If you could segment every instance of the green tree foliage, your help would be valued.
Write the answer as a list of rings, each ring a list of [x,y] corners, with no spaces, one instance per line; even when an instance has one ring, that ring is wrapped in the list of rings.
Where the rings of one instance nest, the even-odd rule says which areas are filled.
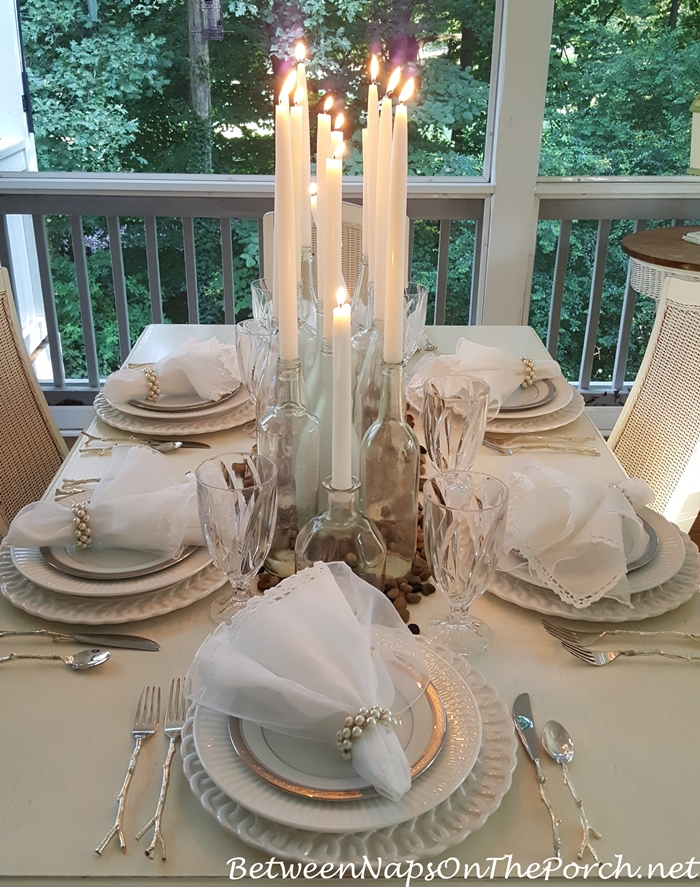
[[[352,148],[346,164],[348,174],[361,173],[360,131],[365,119],[368,51],[381,55],[384,79],[398,63],[417,79],[418,91],[411,105],[409,170],[416,175],[478,175],[482,173],[494,14],[493,0],[297,0],[224,0],[224,40],[210,43],[211,133],[189,107],[187,0],[121,0],[100,4],[97,22],[88,21],[87,0],[21,0],[26,52],[35,112],[40,163],[45,169],[202,172],[200,145],[212,139],[212,172],[270,174],[274,165],[272,123],[275,86],[281,81],[298,39],[306,39],[312,116],[323,96],[332,91],[346,117],[345,136]],[[685,0],[556,0],[541,160],[542,175],[670,175],[686,171],[690,102],[700,89],[700,4]],[[577,378],[595,247],[595,223],[574,223],[558,354],[570,378]],[[86,220],[86,244],[102,369],[107,372],[119,362],[105,220]],[[50,226],[59,317],[71,374],[84,372],[78,304],[66,220],[55,219]],[[630,224],[613,224],[594,376],[610,379],[627,265],[616,243]],[[222,321],[220,232],[216,220],[195,221],[201,321]],[[174,322],[186,322],[186,294],[180,221],[158,219],[165,317]],[[463,324],[468,316],[475,230],[472,222],[452,224],[446,322]],[[132,336],[149,320],[149,304],[143,231],[139,220],[121,220]],[[531,322],[545,334],[558,231],[558,223],[542,222],[534,271]],[[249,282],[258,276],[257,229],[252,222],[234,222],[231,230],[238,316],[250,312]],[[438,224],[426,221],[415,226],[413,276],[435,289]],[[631,368],[637,367],[654,310],[640,298],[633,333]]]

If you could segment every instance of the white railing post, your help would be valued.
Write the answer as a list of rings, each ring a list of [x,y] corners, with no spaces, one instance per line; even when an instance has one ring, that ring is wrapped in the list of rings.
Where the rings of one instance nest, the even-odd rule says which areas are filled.
[[[496,91],[493,141],[489,179],[496,188],[490,202],[489,224],[485,234],[487,243],[483,290],[476,314],[478,322],[489,324],[527,324],[532,270],[536,240],[538,211],[535,189],[539,166],[540,146],[546,91],[554,0],[505,0],[500,34],[498,76],[494,85]]]

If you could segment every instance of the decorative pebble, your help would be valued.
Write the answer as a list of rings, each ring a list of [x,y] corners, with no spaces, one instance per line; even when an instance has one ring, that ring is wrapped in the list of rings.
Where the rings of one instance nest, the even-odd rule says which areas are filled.
[[[415,635],[419,635],[420,633],[420,629],[418,625],[414,623],[408,623],[407,627],[411,632],[411,633]]]

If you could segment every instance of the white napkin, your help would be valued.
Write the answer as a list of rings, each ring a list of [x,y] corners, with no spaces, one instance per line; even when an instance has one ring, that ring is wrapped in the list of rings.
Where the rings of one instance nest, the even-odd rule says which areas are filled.
[[[254,599],[227,624],[220,625],[202,644],[189,671],[194,702],[287,735],[336,744],[336,733],[344,728],[346,717],[355,716],[361,708],[381,707],[392,709],[394,689],[385,660],[387,652],[386,638],[400,647],[402,661],[427,679],[427,670],[414,639],[383,594],[353,574],[346,564],[317,564],[281,582],[274,590]],[[382,795],[398,801],[412,784],[408,762],[394,730],[377,725],[366,728],[352,746],[352,766]]]
[[[651,500],[654,494],[644,481],[632,477],[613,486],[602,480],[577,476],[553,469],[534,459],[522,459],[515,462],[508,480],[509,500],[506,536],[499,568],[535,584],[553,590],[564,602],[583,609],[606,595],[629,605],[630,596],[626,573],[627,565],[643,555],[648,543],[648,535],[635,511]]]
[[[222,344],[214,338],[203,340],[193,337],[153,364],[152,368],[156,374],[161,395],[174,395],[196,394],[205,400],[216,401],[233,391],[241,381],[235,346]],[[148,390],[146,377],[141,369],[123,368],[110,375],[105,382],[103,394],[111,404],[125,403],[133,399],[147,396]]]
[[[463,338],[457,344],[455,355],[438,356],[426,355],[417,364],[407,389],[407,401],[418,411],[422,410],[424,381],[434,376],[464,374],[480,379],[489,385],[491,396],[489,408],[489,418],[493,418],[498,412],[502,403],[521,385],[525,378],[525,365],[519,356],[502,349],[478,344]],[[534,361],[536,380],[561,378],[561,371],[557,362],[551,359]]]
[[[148,447],[113,447],[107,471],[95,488],[88,505],[93,547],[160,551],[174,555],[182,545],[204,545],[199,522],[195,482],[174,469],[167,457]],[[70,506],[60,502],[40,501],[25,506],[12,521],[5,540],[15,547],[69,546],[75,543],[73,516]]]

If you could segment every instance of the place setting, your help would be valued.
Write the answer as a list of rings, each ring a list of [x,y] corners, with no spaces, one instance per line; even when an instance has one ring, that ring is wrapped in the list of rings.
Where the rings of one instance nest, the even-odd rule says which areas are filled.
[[[247,390],[242,383],[235,345],[222,344],[214,337],[203,339],[191,337],[154,362],[139,362],[140,352],[149,350],[137,343],[126,366],[108,377],[102,390],[95,399],[94,408],[98,417],[112,427],[139,434],[164,436],[204,434],[243,425],[253,417],[254,409]]]
[[[225,582],[225,577],[214,565],[203,539],[198,517],[195,482],[174,468],[165,456],[143,446],[115,447],[102,477],[67,484],[57,501],[43,500],[25,507],[14,519],[0,551],[0,591],[12,604],[30,613],[53,621],[94,625],[115,624],[146,619],[178,609],[210,594]]]

